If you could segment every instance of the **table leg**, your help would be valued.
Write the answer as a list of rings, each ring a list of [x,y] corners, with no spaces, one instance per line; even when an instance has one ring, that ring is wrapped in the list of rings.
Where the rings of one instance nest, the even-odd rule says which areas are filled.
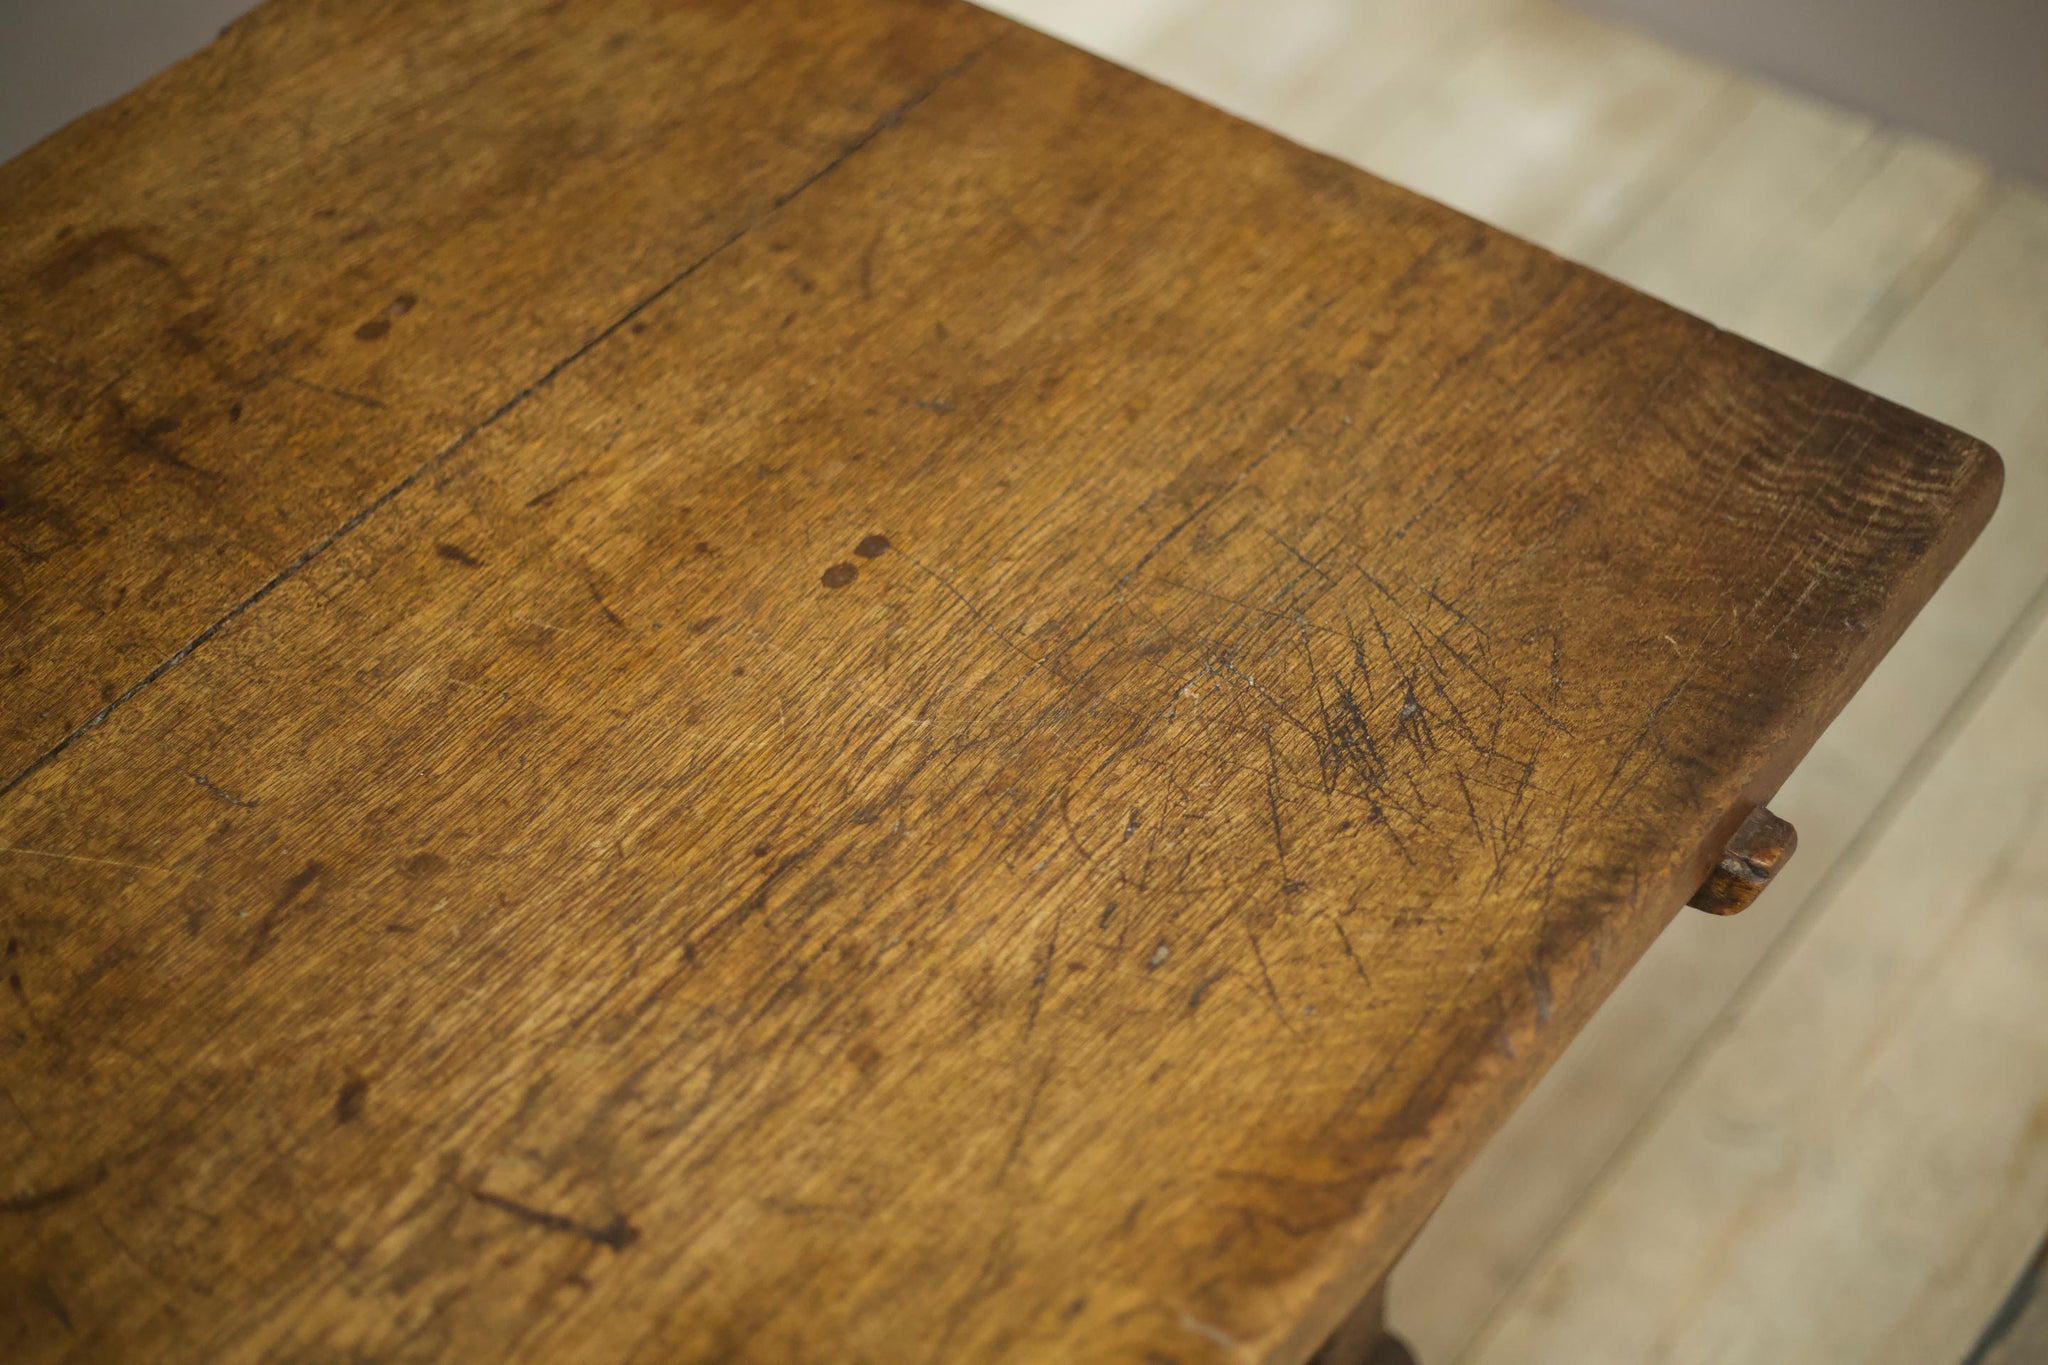
[[[1374,1288],[1351,1314],[1331,1335],[1311,1358],[1309,1365],[1415,1365],[1414,1358],[1402,1342],[1386,1330],[1384,1321],[1385,1285],[1383,1281]]]

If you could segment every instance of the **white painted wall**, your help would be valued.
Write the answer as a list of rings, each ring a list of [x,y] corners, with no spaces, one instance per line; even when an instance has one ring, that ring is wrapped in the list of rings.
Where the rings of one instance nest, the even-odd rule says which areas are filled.
[[[1878,114],[1887,120],[1951,141],[2041,185],[2048,185],[2048,0],[1572,0],[1584,9],[1631,22],[1682,47]]]

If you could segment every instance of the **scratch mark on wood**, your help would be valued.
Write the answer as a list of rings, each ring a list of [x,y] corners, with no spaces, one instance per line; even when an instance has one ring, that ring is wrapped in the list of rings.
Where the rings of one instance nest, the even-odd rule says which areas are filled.
[[[371,410],[384,410],[388,405],[376,398],[286,374],[281,376],[287,382],[302,389],[331,396]]]
[[[252,809],[260,806],[260,799],[239,797],[227,791],[197,772],[189,773],[190,779],[210,796],[224,804],[243,809]]]
[[[1053,1062],[1049,1058],[1042,1068],[1040,1074],[1031,1091],[1005,1154],[995,1173],[992,1184],[1000,1185],[1021,1152],[1028,1131],[1053,1069]]]
[[[34,1212],[67,1202],[91,1191],[107,1179],[109,1173],[105,1163],[97,1163],[82,1175],[58,1185],[13,1196],[0,1197],[0,1214],[20,1214]]]
[[[67,1307],[47,1279],[39,1277],[30,1283],[30,1293],[35,1300],[56,1318],[63,1327],[75,1335],[77,1329]]]
[[[1266,994],[1272,1006],[1276,1018],[1289,1033],[1299,1038],[1299,1030],[1285,1007],[1272,976],[1263,948],[1256,932],[1246,925],[1246,935],[1250,945],[1264,985]]]
[[[171,869],[160,866],[110,859],[16,846],[0,846],[0,852],[47,858],[76,863],[109,866],[142,871],[167,872]]]
[[[513,1199],[479,1188],[469,1191],[473,1199],[542,1229],[570,1234],[620,1253],[638,1240],[641,1235],[622,1212],[603,1225],[586,1224],[562,1215],[534,1208]]]

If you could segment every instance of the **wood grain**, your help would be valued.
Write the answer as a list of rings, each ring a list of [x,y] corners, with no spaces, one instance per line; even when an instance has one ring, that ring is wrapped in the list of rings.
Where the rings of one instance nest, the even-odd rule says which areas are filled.
[[[1479,1143],[1707,872],[1740,817],[1775,788],[1989,516],[1998,461],[1978,444],[1472,222],[1004,22],[963,7],[692,7],[659,15],[618,3],[455,11],[277,6],[145,92],[256,129],[306,108],[306,89],[349,92],[297,180],[241,164],[213,127],[123,113],[127,104],[44,145],[32,172],[90,200],[70,216],[150,223],[148,178],[62,173],[205,163],[247,206],[143,243],[185,273],[287,230],[358,154],[416,197],[386,256],[356,261],[342,356],[415,331],[335,437],[351,452],[397,443],[380,413],[453,413],[381,487],[315,443],[299,463],[249,458],[247,503],[291,508],[307,546],[252,588],[226,572],[166,577],[164,609],[222,612],[131,681],[117,615],[87,618],[91,565],[163,572],[145,536],[50,569],[10,623],[11,688],[123,691],[0,797],[10,1009],[0,1208],[22,1230],[0,1253],[10,1357],[155,1359],[1302,1359],[1375,1281]],[[597,136],[570,190],[494,184],[429,169],[512,160],[523,123],[479,111],[510,41],[580,90]],[[6,380],[55,411],[106,384],[183,301],[49,305],[35,324],[84,376]],[[289,262],[249,277],[261,317],[230,326],[235,355],[288,326],[302,298]],[[38,446],[75,520],[118,495],[91,491],[92,442]],[[734,73],[708,118],[704,86],[598,35],[664,33],[697,67]],[[250,450],[229,423],[182,425],[187,465]],[[282,423],[337,401],[296,384],[270,385]],[[485,273],[473,296],[412,282],[458,265]],[[624,283],[578,275],[690,246]],[[308,494],[300,464],[357,490]],[[884,52],[888,99],[858,78]]]
[[[520,0],[392,6],[280,0],[237,22],[215,46],[0,168],[0,480],[0,626],[14,644],[0,665],[0,786],[12,781],[224,617],[266,590],[359,513],[406,486],[576,354],[889,121],[989,37],[998,21],[963,7],[621,3],[576,9]],[[780,47],[761,36],[771,21],[789,30]]]

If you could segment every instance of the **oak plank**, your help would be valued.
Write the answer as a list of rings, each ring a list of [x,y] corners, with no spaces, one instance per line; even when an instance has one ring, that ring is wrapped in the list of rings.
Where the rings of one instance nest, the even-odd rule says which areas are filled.
[[[1693,889],[1748,806],[1775,787],[1957,558],[1996,498],[1997,461],[1980,445],[1470,221],[1028,33],[1000,33],[488,422],[362,515],[0,800],[11,971],[5,1197],[29,1230],[0,1253],[15,1355],[124,1349],[206,1361],[349,1352],[455,1358],[1030,1358],[1082,1342],[1102,1358],[1301,1359],[1383,1271],[1464,1162]],[[737,6],[723,35],[744,51],[831,37]],[[967,12],[876,3],[881,27]]]
[[[1653,268],[1667,297],[1793,355],[1857,374],[1881,392],[1990,437],[2010,456],[2007,512],[1793,778],[1785,798],[1799,809],[1804,851],[1761,915],[1726,927],[1681,919],[1455,1188],[1397,1275],[1394,1316],[1430,1359],[1456,1359],[1489,1308],[1525,1270],[1743,980],[1763,962],[1808,895],[1847,850],[2044,573],[2030,494],[2048,429],[2005,407],[2035,401],[2042,299],[2026,242],[2025,191],[1993,187],[1972,158],[1707,69],[1629,34],[1531,5],[1510,30],[1508,5],[1451,16],[1451,7],[1356,6],[1349,23],[1356,42],[1335,39],[1292,71],[1260,43],[1265,8],[1214,1],[1190,6],[1173,39],[1111,54],[1305,141],[1387,170],[1403,166],[1414,185],[1609,269]],[[1551,220],[1518,185],[1532,185],[1582,216]],[[1440,93],[1436,117],[1417,116],[1410,95]],[[1556,138],[1538,149],[1513,136],[1518,127]],[[1694,170],[1664,179],[1659,164]]]
[[[1410,183],[1597,264],[1618,245],[1647,263],[1697,258],[1658,280],[1672,299],[1811,362],[1854,367],[1890,336],[1897,359],[1867,377],[1880,391],[1992,437],[2014,460],[2005,516],[1791,781],[1805,849],[1761,916],[1728,926],[1678,922],[1454,1190],[1397,1275],[1394,1317],[1432,1359],[1455,1359],[1492,1304],[1517,1280],[1724,1005],[1844,851],[1999,636],[2041,572],[2026,508],[2040,439],[1994,404],[2034,393],[2024,377],[2038,348],[2025,317],[2040,304],[2012,209],[2001,210],[1948,276],[1956,232],[1975,238],[1990,188],[1978,163],[1920,140],[1869,130],[1861,119],[1723,75],[1643,40],[1542,6],[1476,8],[1358,5],[1343,36],[1292,71],[1259,41],[1271,9],[1209,0],[1149,44],[1111,54],[1300,139],[1386,169],[1411,166]],[[1548,219],[1518,185],[1532,186],[1580,216]],[[1956,404],[1943,390],[1961,382],[1983,391],[1995,406]],[[1696,227],[1716,215],[1736,214],[1740,232]],[[1415,94],[1441,99],[1434,118],[1415,114]],[[1516,139],[1518,127],[1555,137],[1539,149]],[[1942,279],[1925,305],[1930,266]]]
[[[968,8],[773,5],[755,22],[728,6],[428,2],[414,23],[387,7],[280,0],[236,22],[219,42],[0,167],[0,479],[0,786],[10,782],[367,507],[403,486],[789,193],[859,143],[989,38],[1000,22]]]

